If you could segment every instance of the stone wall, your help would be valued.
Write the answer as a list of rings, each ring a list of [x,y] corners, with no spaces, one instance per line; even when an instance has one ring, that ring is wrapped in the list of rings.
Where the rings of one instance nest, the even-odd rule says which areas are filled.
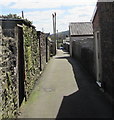
[[[0,117],[5,118],[14,118],[18,116],[19,107],[24,99],[26,100],[28,99],[31,92],[34,87],[35,83],[39,78],[40,74],[40,51],[41,53],[41,59],[42,69],[43,71],[46,61],[46,38],[44,33],[41,33],[40,38],[39,40],[36,30],[34,26],[19,22],[15,23],[13,20],[13,24],[7,27],[8,21],[5,21],[3,25],[0,26],[0,77],[0,104],[0,113]],[[47,46],[48,50],[48,58],[50,53],[50,51],[49,50],[50,46]],[[39,47],[39,41],[41,42],[41,46]],[[22,98],[21,98],[21,94],[23,94]],[[21,99],[21,103],[20,101],[20,97]],[[22,92],[21,90],[22,87]]]
[[[24,44],[25,60],[25,87],[26,97],[28,98],[30,94],[32,89],[33,89],[35,81],[39,78],[40,73],[39,66],[40,65],[39,58],[39,47],[37,33],[35,29],[31,27],[25,26],[24,24],[24,30],[23,28],[24,34]]]
[[[50,51],[51,47],[51,43],[49,39],[48,40],[48,35],[46,38],[46,61],[47,63],[50,59],[51,54]]]
[[[94,65],[95,64],[94,57],[94,39],[93,38],[90,38],[86,39],[73,41],[72,48],[72,54],[74,58],[79,60],[88,71],[89,72],[94,76],[95,76],[95,72]]]
[[[46,62],[46,38],[45,34],[39,31],[37,32],[38,36],[39,44],[40,58],[40,70],[42,71],[44,69]]]
[[[0,120],[2,116],[2,91],[1,78],[0,80]],[[1,47],[2,43],[2,29],[0,25],[0,64],[2,61],[2,45]],[[1,72],[1,65],[0,68],[0,77],[2,73]]]
[[[0,64],[1,70],[1,77],[2,93],[2,118],[7,118],[11,117],[10,118],[14,116],[17,116],[18,104],[18,86],[17,82],[18,84],[16,77],[17,79],[17,75],[16,71],[17,65],[16,67],[17,63],[16,59],[17,57],[17,42],[15,38],[9,37],[3,35],[2,38],[2,45],[1,43],[2,51],[2,56],[1,60],[2,59]]]

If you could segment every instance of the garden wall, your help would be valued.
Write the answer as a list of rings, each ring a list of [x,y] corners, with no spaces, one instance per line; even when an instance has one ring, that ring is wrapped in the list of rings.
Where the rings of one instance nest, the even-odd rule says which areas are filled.
[[[18,95],[18,87],[17,74],[16,70],[17,66],[17,46],[16,48],[17,43],[16,39],[12,37],[8,37],[3,35],[2,38],[2,43],[1,45],[2,49],[2,53],[1,64],[0,62],[1,66],[0,65],[1,69],[1,77],[2,93],[2,118],[7,118],[11,117],[10,118],[14,116],[17,116],[18,104],[19,104]]]
[[[41,33],[40,38],[38,37],[37,32],[34,26],[31,25],[22,20],[3,20],[2,23],[0,27],[0,54],[0,76],[1,74],[0,81],[0,95],[2,95],[2,97],[0,97],[0,108],[3,110],[0,110],[0,115],[1,113],[2,118],[13,118],[18,116],[19,108],[21,105],[23,101],[28,99],[31,92],[34,87],[35,83],[38,79],[39,78],[41,69],[40,68],[40,62],[43,70],[46,62],[46,38],[44,33]],[[50,49],[49,48],[48,51],[48,55],[50,51]],[[41,56],[41,62],[40,59],[40,54]],[[40,42],[42,44],[39,44],[39,40]]]

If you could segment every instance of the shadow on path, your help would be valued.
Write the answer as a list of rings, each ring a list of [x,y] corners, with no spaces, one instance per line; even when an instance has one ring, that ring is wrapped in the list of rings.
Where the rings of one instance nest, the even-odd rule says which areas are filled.
[[[69,96],[65,96],[63,100],[57,116],[57,120],[59,118],[111,118],[112,116],[112,107],[110,103],[106,97],[105,97],[104,93],[99,90],[99,88],[95,82],[95,81],[85,70],[80,64],[79,62],[70,57],[66,57],[68,56],[64,57],[56,57],[56,59],[67,59],[72,66],[74,74],[79,90],[75,93]]]

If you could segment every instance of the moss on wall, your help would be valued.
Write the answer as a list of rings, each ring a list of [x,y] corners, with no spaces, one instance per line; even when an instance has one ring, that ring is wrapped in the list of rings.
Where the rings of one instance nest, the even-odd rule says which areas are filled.
[[[24,52],[24,65],[22,65],[24,68],[25,73],[24,84],[26,98],[28,99],[29,96],[35,84],[35,81],[38,80],[38,79],[40,75],[40,66],[39,47],[39,42],[36,30],[35,29],[35,28],[29,25],[29,26],[23,24],[23,31],[22,33],[18,31],[18,28],[14,25],[12,29],[13,33],[13,37],[10,36],[12,36],[12,32],[11,34],[7,32],[6,33],[8,33],[8,37],[7,34],[6,34],[6,36],[0,34],[0,74],[1,78],[0,87],[0,96],[2,96],[0,100],[0,110],[0,117],[5,118],[15,118],[18,116],[19,104],[19,97],[20,93],[19,88],[21,84],[19,80],[19,72],[21,71],[17,70],[20,68],[19,65],[20,62],[18,61],[22,58],[18,58],[20,54]],[[46,62],[46,53],[45,34],[42,34],[41,37],[41,42],[42,44],[41,49],[42,63],[43,69]],[[20,51],[23,50],[19,44],[23,41],[19,42],[19,40],[22,40],[22,37],[18,37],[21,35],[23,36],[23,40],[24,44],[23,43],[24,51]],[[5,31],[6,31],[10,30],[8,28],[6,29],[5,27]],[[2,33],[1,31],[0,29],[0,33]],[[20,46],[20,50],[19,48]],[[19,51],[19,55],[18,53]]]
[[[40,72],[39,69],[39,50],[37,34],[36,30],[32,27],[30,27],[23,25],[24,37],[24,46],[25,62],[25,85],[26,97],[28,98],[30,94],[32,89],[33,89],[35,81],[37,80]]]

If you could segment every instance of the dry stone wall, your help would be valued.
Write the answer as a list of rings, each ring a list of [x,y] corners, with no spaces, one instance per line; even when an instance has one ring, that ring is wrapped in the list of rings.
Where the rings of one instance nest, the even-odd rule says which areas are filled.
[[[1,78],[0,80],[0,120],[2,116],[2,91]],[[2,29],[0,25],[0,64],[2,61],[2,45],[1,47],[2,43]],[[0,68],[0,77],[1,75],[1,66]]]
[[[13,20],[12,22],[11,20],[9,25],[9,21],[4,21],[4,25],[0,25],[0,118],[15,118],[18,116],[19,108],[25,98],[26,101],[28,99],[31,92],[34,87],[35,83],[39,78],[40,74],[40,62],[42,66],[42,70],[43,70],[46,62],[46,38],[45,34],[40,32],[40,36],[37,35],[37,32],[34,26],[26,24],[22,21],[24,20],[18,21]],[[48,50],[48,54],[50,54],[50,48],[51,47],[47,46]],[[38,44],[40,40],[41,44]],[[21,67],[24,70],[20,70]],[[40,59],[40,55],[41,57],[41,62]]]
[[[25,24],[23,28],[24,34],[24,44],[25,60],[25,85],[26,97],[28,98],[30,94],[32,89],[33,89],[34,83],[38,78],[40,74],[39,65],[39,46],[38,41],[37,34],[36,30],[31,27],[25,26]]]
[[[46,38],[45,34],[39,31],[38,32],[39,45],[40,55],[40,70],[42,71],[43,70],[46,63]]]

